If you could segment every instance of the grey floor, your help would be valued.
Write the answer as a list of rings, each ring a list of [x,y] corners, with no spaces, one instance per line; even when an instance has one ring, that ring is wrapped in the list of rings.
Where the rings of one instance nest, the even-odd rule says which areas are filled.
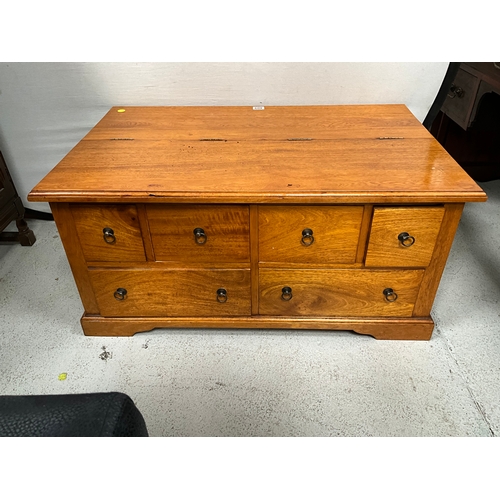
[[[500,180],[482,184],[490,201],[466,206],[434,306],[435,331],[430,342],[377,341],[370,337],[343,332],[287,331],[237,331],[156,330],[126,338],[91,338],[83,335],[79,322],[83,309],[54,222],[29,221],[38,239],[34,247],[0,246],[0,394],[50,394],[111,391],[128,393],[142,412],[151,436],[498,436],[500,430]]]

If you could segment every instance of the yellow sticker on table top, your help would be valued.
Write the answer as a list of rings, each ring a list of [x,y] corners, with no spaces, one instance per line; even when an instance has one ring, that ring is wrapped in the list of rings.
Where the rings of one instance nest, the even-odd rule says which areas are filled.
[[[118,113],[122,113],[126,111],[126,110],[122,108],[117,110]]]
[[[60,375],[59,373],[58,379],[62,381],[67,379],[67,373],[61,373]]]

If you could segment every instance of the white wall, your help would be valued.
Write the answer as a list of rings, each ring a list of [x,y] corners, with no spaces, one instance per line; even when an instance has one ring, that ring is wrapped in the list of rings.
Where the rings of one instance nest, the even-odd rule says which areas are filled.
[[[0,146],[25,206],[38,210],[49,211],[48,204],[26,202],[26,195],[38,181],[51,170],[113,105],[280,105],[405,103],[419,120],[423,121],[439,89],[449,63],[435,63],[0,63]]]

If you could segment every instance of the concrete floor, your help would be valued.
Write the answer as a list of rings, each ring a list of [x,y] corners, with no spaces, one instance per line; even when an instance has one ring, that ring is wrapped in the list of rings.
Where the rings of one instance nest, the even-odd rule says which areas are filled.
[[[500,436],[500,180],[481,184],[490,197],[487,203],[467,204],[434,305],[435,332],[430,342],[377,341],[370,337],[344,332],[284,331],[235,331],[156,330],[129,338],[90,338],[83,335],[79,322],[83,309],[54,222],[29,221],[38,239],[34,247],[0,246],[0,394],[50,394],[107,391],[122,391],[131,396],[145,418],[151,436]],[[58,379],[61,373],[68,374],[65,380]]]

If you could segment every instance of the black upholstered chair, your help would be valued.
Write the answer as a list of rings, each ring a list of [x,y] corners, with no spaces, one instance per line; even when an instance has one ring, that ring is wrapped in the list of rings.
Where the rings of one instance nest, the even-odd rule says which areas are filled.
[[[148,433],[144,418],[129,396],[118,392],[83,394],[16,396],[0,396],[0,437],[142,437],[147,437]]]

